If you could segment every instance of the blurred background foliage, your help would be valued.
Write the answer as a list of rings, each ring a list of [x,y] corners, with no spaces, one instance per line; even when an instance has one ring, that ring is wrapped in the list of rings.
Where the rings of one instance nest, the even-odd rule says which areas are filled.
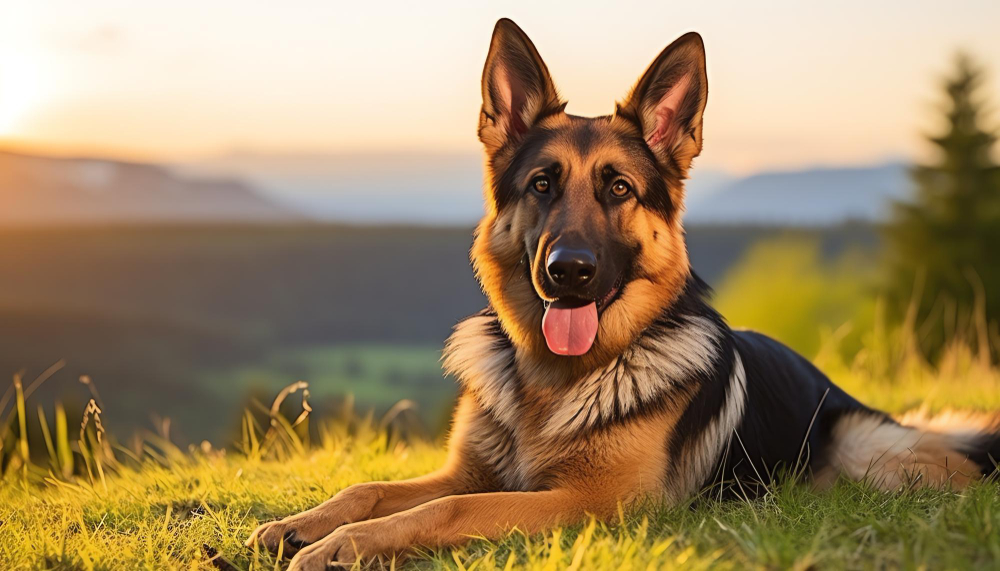
[[[823,343],[836,342],[840,353],[846,357],[860,351],[862,335],[872,329],[878,274],[874,253],[856,247],[845,251],[830,259],[824,259],[817,239],[794,232],[789,232],[779,236],[760,241],[751,248],[740,262],[726,274],[717,289],[715,300],[717,307],[732,325],[749,327],[781,340],[808,357],[816,356]]]
[[[993,104],[983,89],[985,71],[969,55],[961,54],[956,59],[955,69],[943,83],[945,128],[926,137],[936,152],[936,161],[913,168],[913,179],[916,191],[912,200],[896,204],[894,216],[887,228],[888,292],[896,307],[907,307],[907,301],[912,299],[915,305],[913,318],[920,324],[920,345],[932,355],[938,355],[951,336],[975,327],[981,337],[992,340],[995,347],[1000,339],[997,323],[1000,318],[1000,167],[996,160],[996,129],[991,120]],[[991,360],[998,358],[994,350]]]

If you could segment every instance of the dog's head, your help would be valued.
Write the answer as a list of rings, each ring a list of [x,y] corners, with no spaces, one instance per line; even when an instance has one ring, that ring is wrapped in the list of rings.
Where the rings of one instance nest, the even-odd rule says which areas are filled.
[[[590,118],[569,115],[537,50],[522,30],[509,20],[500,20],[495,28],[482,79],[483,100],[478,133],[486,151],[487,213],[478,227],[471,257],[479,279],[505,330],[518,348],[543,360],[559,359],[577,369],[598,368],[623,351],[682,291],[690,272],[681,222],[685,179],[692,160],[702,149],[702,116],[708,95],[703,42],[698,34],[689,33],[676,40],[656,58],[612,115]]]

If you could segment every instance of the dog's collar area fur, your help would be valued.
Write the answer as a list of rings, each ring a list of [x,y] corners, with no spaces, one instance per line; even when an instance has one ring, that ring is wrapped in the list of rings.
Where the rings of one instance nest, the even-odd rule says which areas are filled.
[[[664,403],[680,390],[691,391],[696,383],[713,375],[722,361],[733,359],[725,348],[730,346],[728,328],[717,313],[703,300],[708,288],[695,276],[691,276],[683,294],[617,358],[602,369],[598,369],[559,389],[562,393],[555,403],[543,427],[543,436],[570,435],[626,419]],[[514,347],[502,328],[495,313],[487,309],[460,322],[446,344],[444,356],[445,370],[458,380],[464,392],[473,396],[481,407],[500,424],[512,428],[518,413],[522,388],[535,381],[525,377],[517,368]]]

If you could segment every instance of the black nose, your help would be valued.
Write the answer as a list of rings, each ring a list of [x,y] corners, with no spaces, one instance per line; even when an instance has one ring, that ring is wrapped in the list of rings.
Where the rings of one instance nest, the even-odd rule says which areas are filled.
[[[585,249],[572,249],[557,246],[551,252],[547,260],[547,274],[556,285],[571,288],[584,286],[593,278],[596,272],[596,259],[593,253]]]

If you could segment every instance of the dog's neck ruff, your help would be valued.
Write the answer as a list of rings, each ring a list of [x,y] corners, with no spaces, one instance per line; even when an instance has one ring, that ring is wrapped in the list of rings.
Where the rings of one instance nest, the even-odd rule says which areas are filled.
[[[624,419],[663,402],[679,389],[689,390],[694,380],[711,376],[719,362],[728,331],[717,314],[702,301],[700,288],[690,288],[679,300],[649,327],[620,355],[608,365],[558,389],[563,393],[549,413],[542,429],[542,436],[557,436],[595,428]],[[486,310],[459,323],[445,345],[444,365],[447,372],[457,378],[466,394],[472,395],[480,406],[500,424],[513,429],[520,404],[522,388],[535,381],[519,372],[512,343],[503,330],[494,311]]]

